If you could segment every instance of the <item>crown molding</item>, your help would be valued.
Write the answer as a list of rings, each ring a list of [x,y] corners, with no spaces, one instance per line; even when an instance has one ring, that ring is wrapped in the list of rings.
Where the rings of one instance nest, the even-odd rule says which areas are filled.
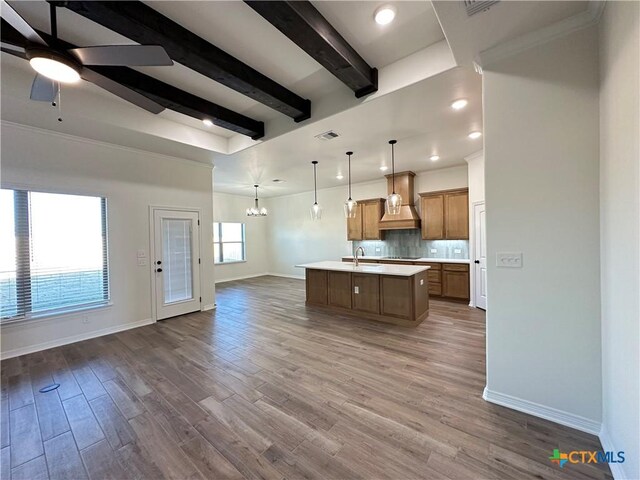
[[[213,170],[213,164],[207,164],[193,160],[173,156],[121,145],[92,139],[41,128],[30,125],[13,122],[6,120],[1,120],[0,124],[3,128],[8,127],[52,137],[62,138],[66,140],[97,146],[125,151],[138,154],[142,154],[156,158],[203,168]]]
[[[474,62],[474,67],[480,74],[484,68],[497,62],[529,49],[552,41],[574,32],[598,24],[605,6],[605,0],[590,0],[586,10],[582,12],[547,26],[516,38],[499,44],[493,47],[483,51],[478,54]]]
[[[484,150],[480,150],[478,151],[473,153],[469,155],[464,157],[464,160],[468,163],[471,161],[475,160],[482,157],[484,154]]]

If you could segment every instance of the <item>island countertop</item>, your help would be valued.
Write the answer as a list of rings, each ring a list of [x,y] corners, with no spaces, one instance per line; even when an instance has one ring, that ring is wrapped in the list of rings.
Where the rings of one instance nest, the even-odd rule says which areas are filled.
[[[422,265],[408,265],[386,264],[361,264],[357,267],[350,263],[335,261],[324,261],[297,265],[294,267],[309,269],[349,272],[365,274],[389,275],[396,276],[403,276],[410,277],[431,268],[430,266]]]

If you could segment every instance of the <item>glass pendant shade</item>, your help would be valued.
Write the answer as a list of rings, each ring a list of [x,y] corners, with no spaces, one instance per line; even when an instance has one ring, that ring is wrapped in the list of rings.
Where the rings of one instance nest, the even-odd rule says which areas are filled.
[[[314,203],[310,209],[310,213],[312,220],[320,220],[322,216],[322,207],[318,204],[317,199],[317,167],[318,161],[312,161],[314,172]]]
[[[350,151],[345,153],[348,157],[348,199],[344,205],[344,214],[347,219],[351,219],[356,217],[357,202],[351,198],[351,155],[354,153]]]
[[[267,216],[269,211],[264,207],[260,208],[259,205],[258,196],[257,191],[258,185],[254,185],[255,190],[256,192],[256,196],[254,200],[254,206],[246,209],[246,215],[252,217]]]
[[[385,208],[386,214],[391,215],[399,215],[401,210],[402,204],[402,198],[400,194],[396,193],[395,188],[395,168],[394,145],[398,142],[395,140],[390,140],[389,143],[391,145],[392,161],[392,193],[388,196],[385,204]]]
[[[402,196],[396,193],[393,193],[387,197],[385,208],[387,215],[396,215],[400,214],[402,203]]]
[[[345,217],[348,218],[355,218],[356,216],[357,206],[357,202],[356,201],[349,198],[344,204],[344,209]]]
[[[314,203],[310,209],[310,213],[312,220],[320,220],[322,216],[322,207],[316,203]]]

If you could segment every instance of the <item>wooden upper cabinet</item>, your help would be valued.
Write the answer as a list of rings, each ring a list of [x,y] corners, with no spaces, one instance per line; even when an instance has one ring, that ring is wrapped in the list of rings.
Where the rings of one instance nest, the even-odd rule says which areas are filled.
[[[381,231],[379,223],[384,213],[384,199],[374,199],[362,201],[363,233],[363,240],[382,240],[384,236],[384,231]]]
[[[429,196],[421,197],[422,227],[422,238],[428,240],[444,239],[445,234],[444,225],[444,195],[435,195]]]
[[[385,232],[380,230],[379,223],[384,213],[384,199],[380,198],[374,198],[376,199],[357,200],[356,214],[355,218],[347,219],[347,238],[350,241],[365,240],[382,240]]]
[[[469,239],[468,189],[457,189],[453,190],[425,193],[421,193],[422,238],[427,240],[452,239],[450,240]]]
[[[445,203],[444,207],[445,227],[445,237],[448,239],[469,239],[469,218],[468,195],[468,190],[457,192],[447,193],[444,197]]]
[[[356,206],[356,214],[354,218],[347,218],[347,239],[350,241],[359,240],[363,240],[363,232],[362,209],[362,204],[358,203]]]

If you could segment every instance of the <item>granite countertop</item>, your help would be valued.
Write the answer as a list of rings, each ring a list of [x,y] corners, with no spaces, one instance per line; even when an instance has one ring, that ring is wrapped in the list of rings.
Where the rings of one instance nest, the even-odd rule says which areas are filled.
[[[384,275],[403,276],[411,276],[432,268],[428,266],[404,265],[368,264],[360,264],[357,268],[354,264],[338,261],[325,261],[296,265],[294,266],[299,268],[338,271],[343,271]]]
[[[359,256],[359,259],[364,260],[386,260],[411,263],[414,262],[446,263],[451,263],[470,264],[470,259],[457,259],[435,258],[424,257],[416,259],[395,259],[389,258],[382,256]],[[344,256],[341,258],[353,259],[353,256]]]

